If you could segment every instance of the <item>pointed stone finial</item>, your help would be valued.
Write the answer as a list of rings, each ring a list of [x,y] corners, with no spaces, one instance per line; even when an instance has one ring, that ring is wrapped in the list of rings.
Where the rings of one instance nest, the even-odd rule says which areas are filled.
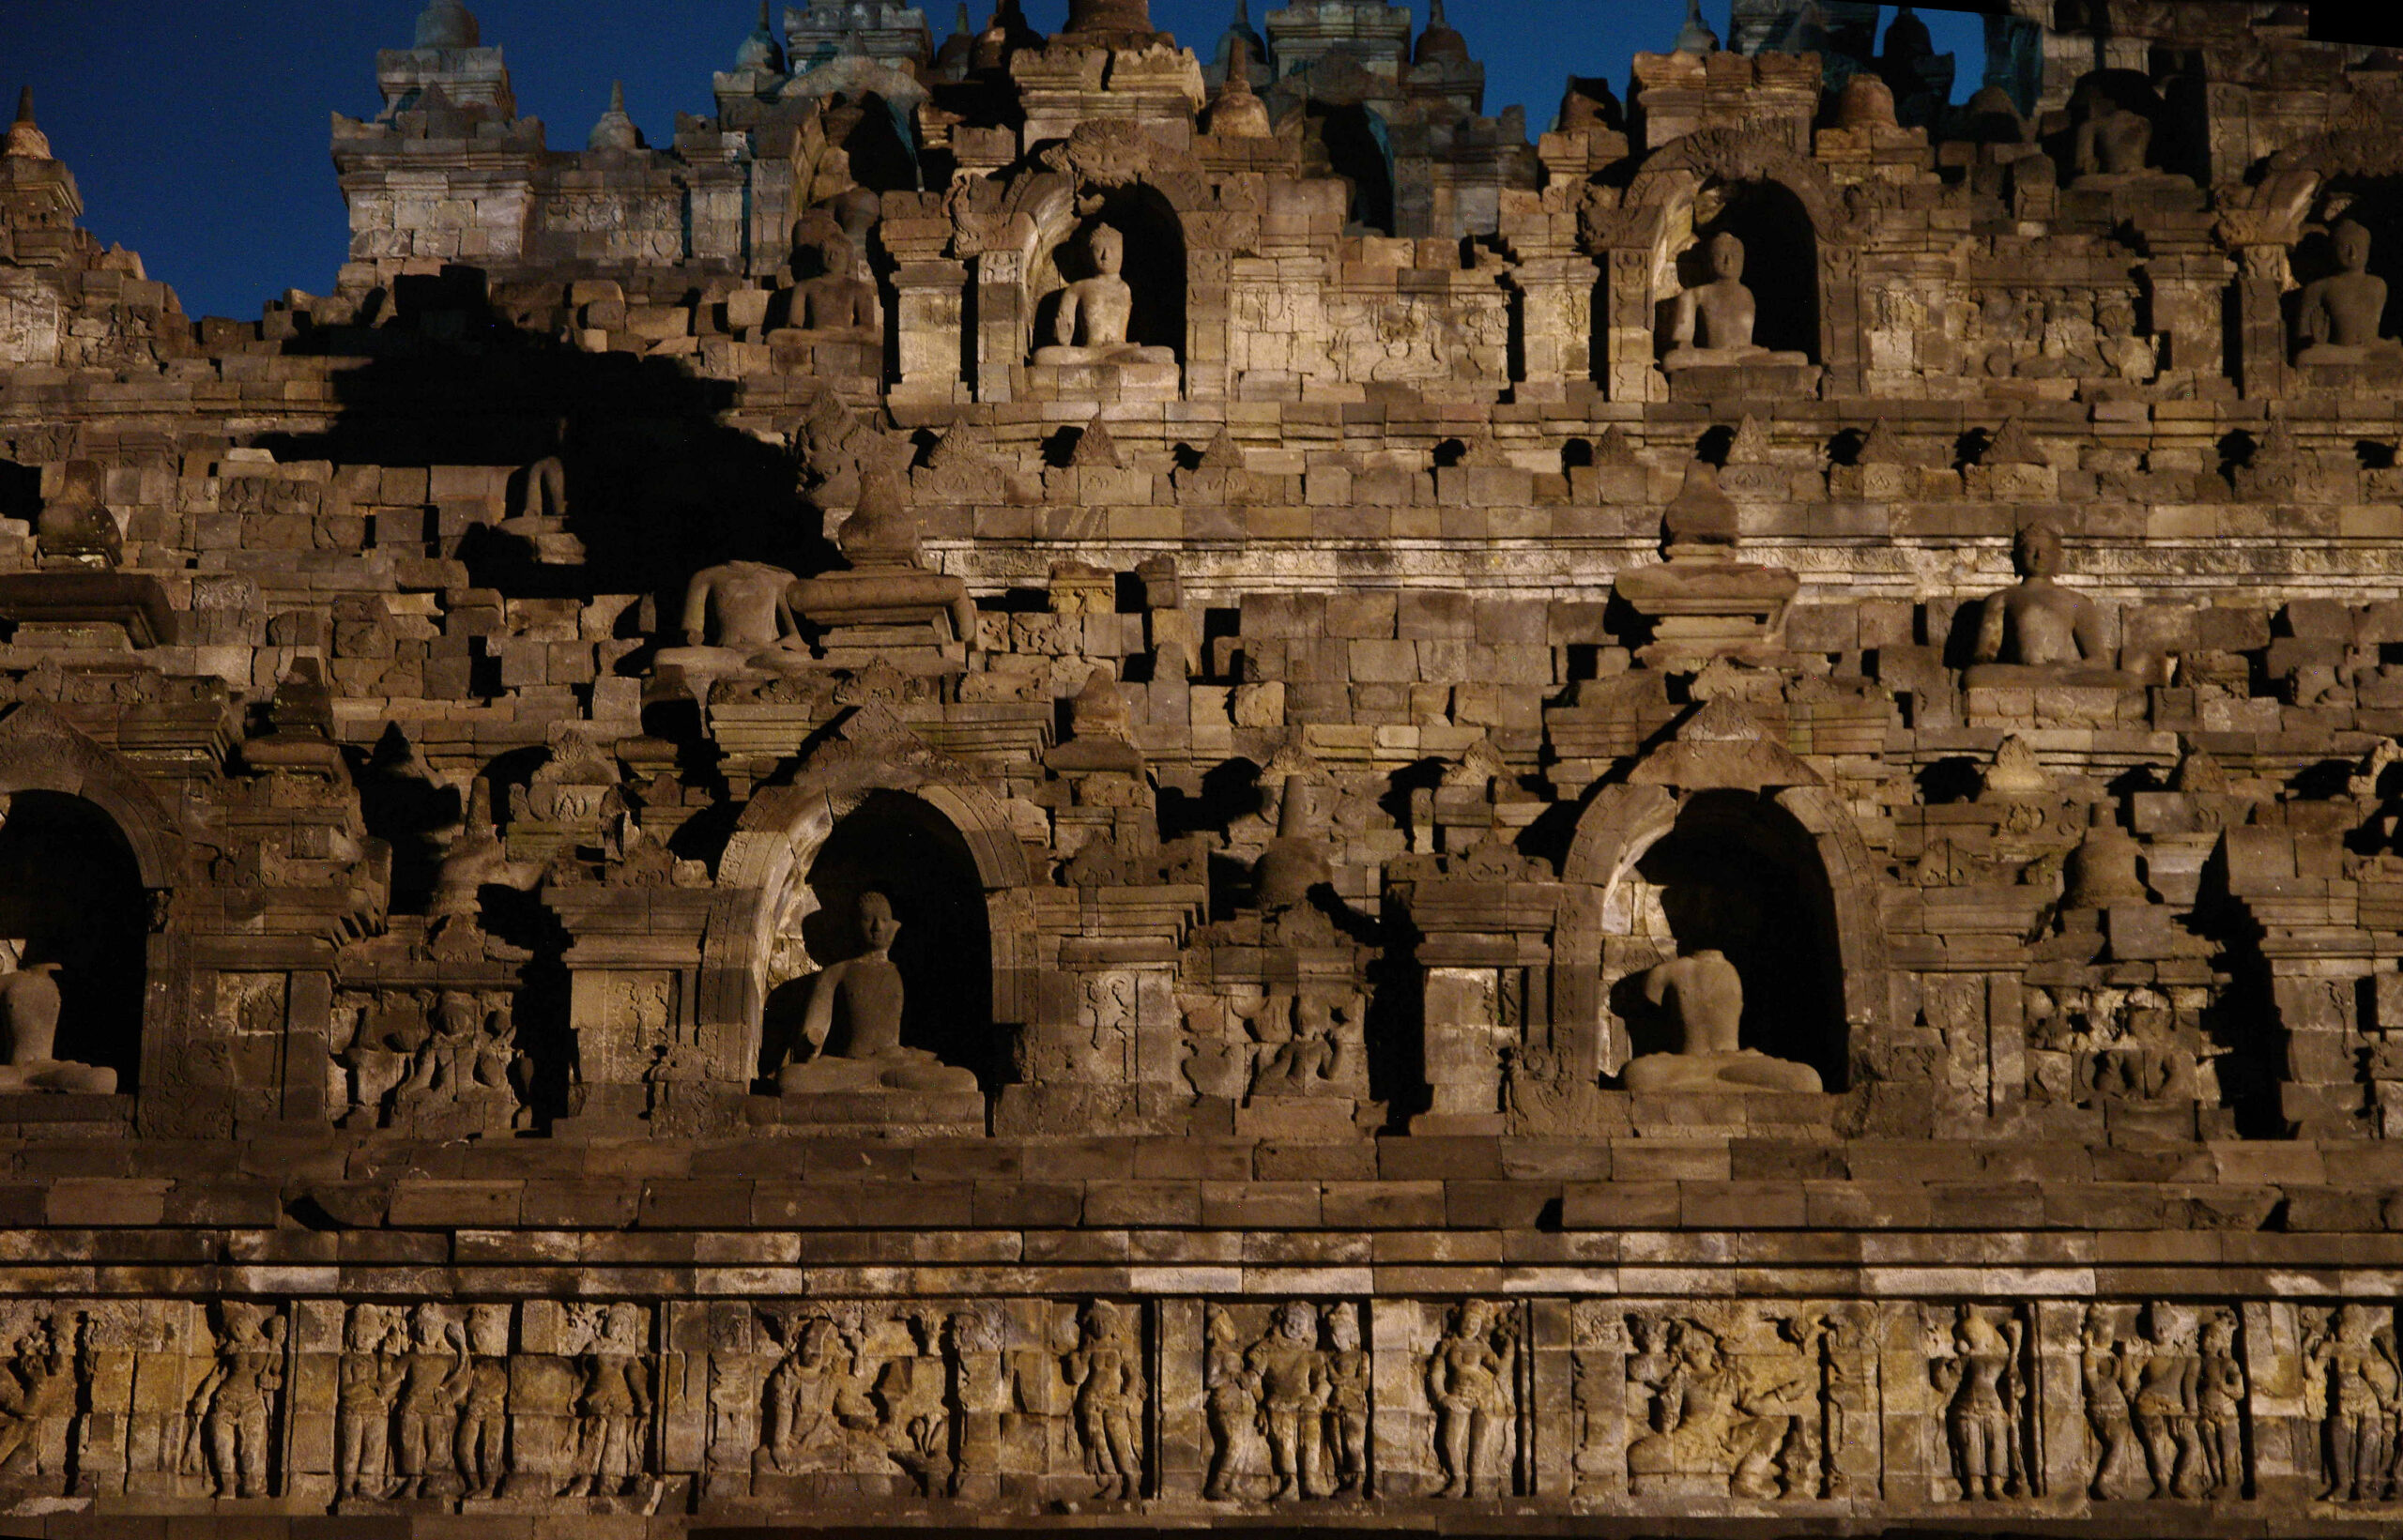
[[[22,88],[15,121],[7,132],[5,145],[0,152],[10,158],[49,160],[53,158],[50,144],[35,121],[32,87],[28,84]]]
[[[1720,39],[1702,18],[1700,0],[1688,0],[1688,15],[1675,43],[1675,52],[1689,53],[1708,53],[1720,51]]]
[[[644,142],[638,129],[626,111],[622,81],[613,84],[609,108],[596,124],[588,141],[589,150],[630,151],[644,148]]]

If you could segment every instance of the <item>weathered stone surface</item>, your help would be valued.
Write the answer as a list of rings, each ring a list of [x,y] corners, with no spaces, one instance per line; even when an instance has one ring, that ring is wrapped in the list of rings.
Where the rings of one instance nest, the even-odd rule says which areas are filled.
[[[2402,115],[2387,68],[2243,8],[2111,4],[1997,23],[2010,82],[1948,108],[1949,66],[1901,19],[1874,58],[1844,19],[1740,8],[1728,53],[1701,29],[1635,62],[1629,106],[1587,78],[1532,145],[1446,19],[1356,1],[1280,8],[1215,49],[1181,50],[1136,0],[1081,0],[1051,39],[1009,7],[938,47],[915,8],[810,4],[768,20],[657,148],[615,107],[579,152],[549,152],[473,16],[439,0],[377,67],[383,114],[334,125],[354,247],[330,293],[195,323],[130,253],[100,249],[28,107],[0,164],[0,1508],[29,1532],[678,1535],[788,1527],[1321,1527],[2249,1534],[2393,1528],[2403,1399],[2403,707],[2397,367],[2383,304]]]

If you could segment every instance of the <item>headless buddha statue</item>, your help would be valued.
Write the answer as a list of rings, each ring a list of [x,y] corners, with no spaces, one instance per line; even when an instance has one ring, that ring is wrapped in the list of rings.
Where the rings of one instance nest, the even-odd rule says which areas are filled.
[[[972,1071],[943,1064],[933,1053],[902,1045],[900,1037],[905,994],[903,979],[889,952],[901,928],[886,895],[870,892],[859,900],[859,919],[868,950],[858,957],[831,966],[813,981],[803,1028],[804,1038],[819,1047],[815,1058],[784,1065],[777,1074],[778,1086],[786,1094],[832,1093],[893,1090],[943,1093],[974,1092],[978,1088]]]
[[[8,1036],[6,1063],[0,1065],[0,1090],[27,1090],[107,1095],[115,1092],[118,1078],[115,1069],[54,1058],[62,1001],[55,963],[42,963],[0,975],[0,1018],[5,1018]]]
[[[1621,1070],[1623,1085],[1632,1093],[1780,1091],[1818,1094],[1824,1087],[1815,1069],[1737,1045],[1743,1001],[1743,983],[1734,965],[1719,951],[1703,949],[1651,969],[1643,976],[1641,987],[1646,1002],[1666,1012],[1678,1028],[1679,1049],[1634,1057]]]

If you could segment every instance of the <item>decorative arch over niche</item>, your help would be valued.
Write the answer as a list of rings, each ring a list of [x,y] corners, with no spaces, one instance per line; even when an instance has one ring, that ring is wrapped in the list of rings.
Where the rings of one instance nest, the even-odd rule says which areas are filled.
[[[163,802],[125,760],[81,733],[54,706],[37,700],[20,706],[0,722],[0,799],[23,800],[24,827],[13,840],[0,818],[0,880],[24,861],[46,865],[65,856],[100,867],[86,874],[91,898],[111,912],[87,918],[104,933],[60,953],[61,936],[13,936],[28,943],[26,961],[63,961],[62,991],[69,997],[58,1045],[62,1057],[83,1057],[118,1070],[121,1090],[172,1078],[188,971],[186,941],[173,916],[173,897],[188,881],[184,839]],[[135,981],[77,979],[78,969],[138,968]],[[84,1008],[135,1013],[134,1022],[77,1021]]]
[[[1886,1029],[1890,1009],[1890,961],[1876,908],[1875,870],[1865,843],[1841,800],[1810,767],[1768,737],[1758,724],[1727,702],[1714,702],[1689,719],[1677,736],[1637,765],[1627,780],[1599,787],[1581,815],[1564,867],[1564,880],[1598,891],[1599,933],[1589,940],[1604,969],[1596,996],[1603,1066],[1614,1074],[1631,1045],[1613,1031],[1607,1002],[1619,975],[1654,961],[1634,934],[1639,888],[1669,879],[1651,861],[1706,859],[1732,845],[1747,846],[1767,870],[1790,881],[1806,910],[1801,928],[1833,949],[1829,970],[1804,985],[1826,990],[1824,1040],[1793,1044],[1746,1044],[1814,1063],[1832,1090],[1846,1083],[1852,1053]],[[1747,1028],[1754,1021],[1754,977],[1748,973]]]
[[[1783,230],[1781,240],[1807,239],[1805,257],[1816,280],[1804,290],[1817,314],[1805,352],[1825,369],[1828,382],[1844,393],[1858,393],[1861,381],[1860,252],[1863,233],[1842,191],[1814,160],[1771,136],[1741,129],[1711,129],[1682,136],[1647,156],[1614,208],[1589,210],[1585,229],[1613,287],[1610,326],[1626,340],[1612,361],[1623,365],[1639,326],[1648,350],[1657,302],[1683,286],[1675,264],[1702,230],[1718,227],[1709,220],[1695,221],[1696,206],[1712,188],[1749,189],[1755,230],[1748,241],[1748,282],[1753,282],[1765,324],[1775,314],[1777,295],[1763,292],[1753,275],[1774,273],[1793,253],[1759,247],[1759,232]],[[1774,336],[1764,335],[1763,345],[1781,345]]]
[[[1030,863],[1000,799],[975,783],[965,768],[937,754],[892,720],[864,723],[853,717],[854,735],[823,750],[791,785],[761,790],[748,805],[720,863],[719,896],[704,931],[697,1003],[698,1024],[735,1035],[742,1065],[758,1064],[768,1003],[780,971],[805,960],[822,965],[836,958],[804,959],[790,955],[819,904],[811,885],[820,859],[854,815],[904,799],[941,832],[957,838],[982,901],[984,931],[990,951],[990,1022],[997,1041],[1028,1013],[1033,961],[1031,919],[1022,893],[1032,881]]]

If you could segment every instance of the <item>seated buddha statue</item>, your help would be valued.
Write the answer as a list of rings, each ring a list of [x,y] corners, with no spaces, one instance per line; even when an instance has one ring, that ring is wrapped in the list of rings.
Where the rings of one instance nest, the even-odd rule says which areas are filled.
[[[1039,365],[1076,365],[1125,362],[1174,363],[1173,349],[1135,345],[1128,340],[1135,301],[1134,290],[1123,276],[1125,236],[1114,227],[1101,224],[1088,236],[1087,251],[1094,270],[1092,276],[1069,283],[1061,291],[1052,345],[1035,349],[1033,361]]]
[[[1746,253],[1742,240],[1724,231],[1712,236],[1705,247],[1710,281],[1683,290],[1675,301],[1670,349],[1661,365],[1667,369],[1753,363],[1803,364],[1808,360],[1800,352],[1772,352],[1753,342],[1757,312],[1756,297],[1742,281]]]
[[[2365,228],[2349,220],[2339,222],[2330,234],[2340,270],[2307,284],[2302,292],[2297,319],[2300,364],[2354,364],[2369,362],[2403,362],[2403,342],[2380,335],[2388,294],[2387,281],[2366,271],[2372,240]]]
[[[972,1071],[944,1064],[933,1053],[903,1045],[900,1039],[906,986],[889,953],[901,929],[886,895],[871,892],[861,897],[857,913],[868,949],[862,955],[829,967],[813,981],[803,1026],[803,1038],[819,1047],[815,1057],[783,1065],[776,1076],[780,1090],[788,1094],[839,1093],[889,1090],[943,1093],[975,1092],[978,1087]]]
[[[1676,1028],[1679,1049],[1633,1057],[1621,1070],[1622,1084],[1631,1092],[1789,1092],[1817,1094],[1824,1089],[1819,1075],[1810,1066],[1738,1046],[1744,987],[1736,967],[1717,950],[1700,949],[1643,974],[1641,987],[1645,1002],[1665,1011]]]
[[[1982,601],[1969,683],[1978,684],[1981,669],[1990,665],[2048,671],[2070,682],[2112,683],[2121,681],[2105,645],[2105,617],[2100,605],[2055,581],[2062,564],[2062,539],[2056,528],[2040,521],[2022,529],[2014,541],[2013,565],[2021,582]]]

